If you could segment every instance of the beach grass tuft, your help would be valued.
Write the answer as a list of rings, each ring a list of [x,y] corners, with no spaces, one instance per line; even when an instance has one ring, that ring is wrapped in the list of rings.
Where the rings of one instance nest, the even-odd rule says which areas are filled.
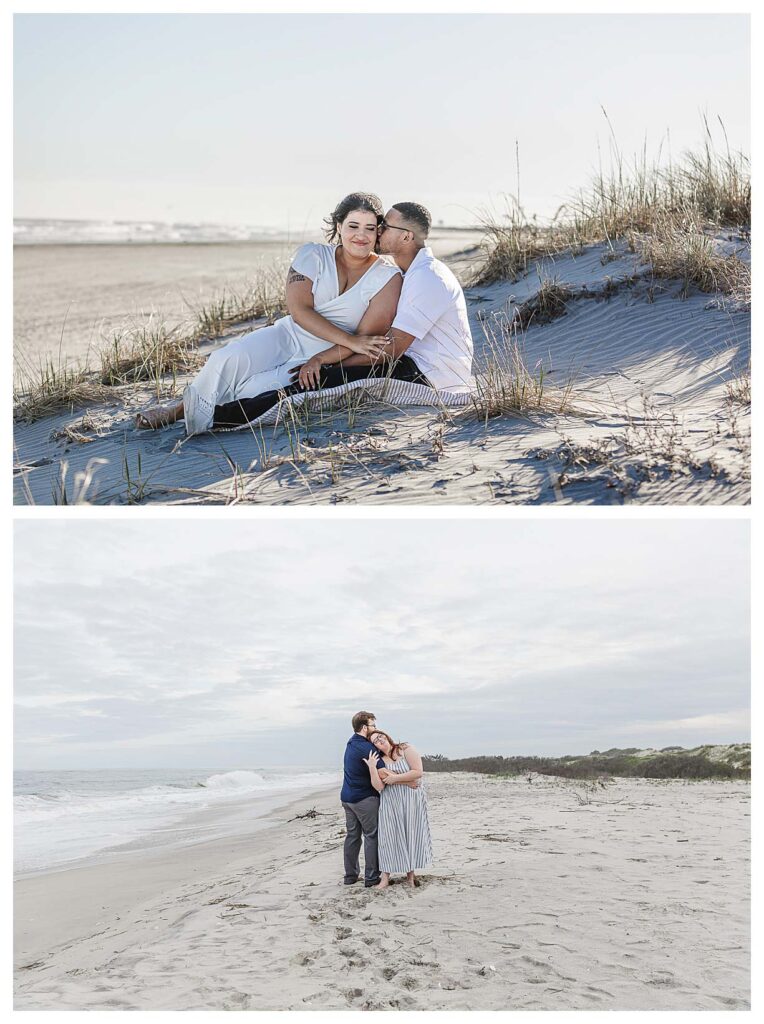
[[[600,169],[585,189],[581,189],[561,205],[548,225],[540,225],[536,217],[525,214],[519,195],[508,197],[506,209],[500,217],[493,213],[483,214],[482,225],[484,231],[483,256],[470,282],[478,286],[502,280],[515,281],[534,261],[566,252],[577,252],[587,245],[604,242],[611,246],[619,239],[626,239],[632,247],[636,236],[650,236],[663,241],[684,233],[697,234],[699,226],[751,230],[751,189],[749,161],[743,154],[729,151],[724,124],[720,122],[725,144],[722,152],[716,147],[708,121],[704,119],[704,143],[699,151],[686,154],[679,164],[661,162],[661,151],[651,163],[645,149],[627,166],[608,120],[612,143],[611,168],[606,172]]]
[[[169,328],[165,322],[152,318],[146,323],[130,324],[115,331],[99,353],[101,383],[109,387],[121,386],[144,381],[155,382],[158,394],[162,388],[164,376],[170,374],[173,378],[179,373],[195,369],[203,362],[193,338],[182,334],[180,327]]]
[[[196,340],[219,338],[230,327],[245,322],[263,319],[270,321],[286,312],[285,280],[288,267],[283,260],[273,264],[259,267],[252,280],[243,290],[224,288],[208,302],[200,306],[190,307],[194,318],[194,324],[191,337]]]
[[[502,312],[479,317],[485,340],[485,364],[475,376],[476,390],[473,400],[473,409],[482,420],[504,415],[522,415],[532,412],[561,412],[569,409],[573,380],[568,381],[564,386],[552,385],[548,378],[549,371],[540,360],[533,366],[528,365],[523,340],[523,324],[530,321],[530,313],[527,319],[520,315],[512,316]],[[560,296],[569,294],[553,284],[546,301],[549,309],[558,307],[558,303],[564,301]]]
[[[683,295],[688,295],[692,285],[704,292],[713,293],[717,292],[735,297],[739,306],[750,307],[751,284],[751,267],[733,254],[718,253],[713,241],[698,225],[680,228],[669,224],[661,233],[644,236],[641,240],[642,259],[650,266],[654,277],[659,278],[683,280]]]

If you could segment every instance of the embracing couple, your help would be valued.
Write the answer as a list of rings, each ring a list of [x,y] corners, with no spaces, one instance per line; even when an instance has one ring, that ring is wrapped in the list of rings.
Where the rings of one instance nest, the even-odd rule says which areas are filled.
[[[189,436],[217,427],[235,427],[256,419],[278,403],[285,394],[331,388],[368,377],[386,377],[424,385],[443,393],[462,394],[471,391],[473,346],[464,294],[453,272],[433,255],[426,243],[432,219],[425,207],[413,202],[397,202],[385,213],[377,195],[354,192],[343,199],[327,220],[326,243],[308,243],[297,250],[288,273],[285,292],[288,314],[271,325],[245,334],[214,352],[175,406],[150,408],[138,416],[138,426],[155,429],[183,419]]]
[[[346,746],[341,800],[346,816],[347,833],[344,846],[344,881],[347,886],[356,883],[360,875],[359,854],[363,840],[365,862],[364,881],[366,887],[385,888],[389,886],[391,873],[405,874],[407,885],[416,886],[415,871],[429,866],[432,861],[432,848],[425,792],[422,784],[423,772],[421,757],[411,744],[394,742],[389,735],[377,728],[374,714],[359,711],[352,719],[353,734]]]

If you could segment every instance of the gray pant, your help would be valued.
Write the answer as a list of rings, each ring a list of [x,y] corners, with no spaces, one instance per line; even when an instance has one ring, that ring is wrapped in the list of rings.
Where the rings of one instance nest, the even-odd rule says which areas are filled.
[[[344,845],[344,863],[345,881],[349,883],[357,880],[360,873],[359,854],[363,837],[365,867],[364,880],[366,885],[376,884],[380,878],[378,862],[378,833],[379,797],[371,796],[355,803],[342,802],[346,816],[347,833]]]

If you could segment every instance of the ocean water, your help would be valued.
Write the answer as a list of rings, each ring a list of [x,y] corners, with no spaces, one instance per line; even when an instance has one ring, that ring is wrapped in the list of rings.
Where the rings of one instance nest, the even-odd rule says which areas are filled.
[[[63,245],[82,244],[113,244],[245,242],[265,242],[293,237],[289,230],[243,225],[226,225],[186,222],[169,223],[153,221],[116,221],[14,218],[14,245],[57,244]]]
[[[86,858],[101,858],[126,849],[140,849],[163,845],[177,845],[234,834],[246,830],[275,807],[312,791],[340,784],[342,774],[331,768],[310,771],[282,767],[213,771],[21,771],[14,773],[14,866],[17,876],[65,866]]]

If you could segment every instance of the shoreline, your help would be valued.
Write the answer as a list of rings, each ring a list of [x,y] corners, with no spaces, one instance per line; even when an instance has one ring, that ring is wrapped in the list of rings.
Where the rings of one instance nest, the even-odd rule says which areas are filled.
[[[560,1010],[583,1009],[646,1010],[749,1009],[749,895],[750,783],[618,779],[590,793],[580,783],[552,777],[511,779],[444,773],[425,777],[436,860],[415,891],[397,883],[385,891],[342,885],[343,814],[336,792],[304,796],[273,813],[274,824],[253,842],[246,836],[191,846],[176,864],[168,854],[128,858],[119,865],[65,870],[17,885],[17,1009],[113,1010]],[[313,806],[317,817],[294,820]]]
[[[283,825],[291,812],[310,802],[328,804],[337,787],[332,786],[313,791],[299,797],[284,794],[284,801],[270,808],[263,816],[252,819],[246,831],[213,838],[203,837],[193,843],[103,851],[65,866],[20,875],[14,878],[14,962],[39,956],[45,950],[73,941],[112,918],[117,919],[137,903],[157,896],[170,883],[189,883],[204,868],[229,869],[251,861],[253,854],[252,840]],[[90,904],[79,899],[75,905],[79,915],[73,919],[71,913],[71,892],[79,890],[91,897]],[[53,913],[43,921],[25,909],[27,905],[33,909],[42,903]],[[74,924],[75,934],[63,933]],[[251,802],[243,800],[235,806],[242,807]],[[132,889],[122,883],[133,882]]]

